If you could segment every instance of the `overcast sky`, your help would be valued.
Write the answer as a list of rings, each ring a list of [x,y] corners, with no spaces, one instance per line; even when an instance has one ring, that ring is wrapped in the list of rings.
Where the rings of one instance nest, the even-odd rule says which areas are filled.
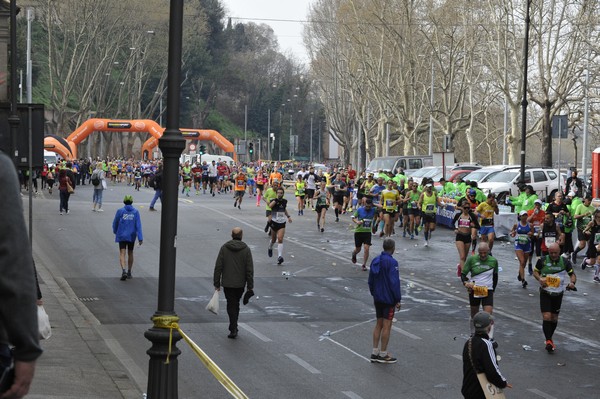
[[[313,0],[221,0],[225,7],[227,17],[245,18],[239,22],[254,22],[258,24],[264,23],[271,26],[277,37],[282,52],[291,51],[299,60],[307,62],[308,58],[302,42],[302,36],[303,24],[295,21],[304,21],[307,19],[308,9]]]

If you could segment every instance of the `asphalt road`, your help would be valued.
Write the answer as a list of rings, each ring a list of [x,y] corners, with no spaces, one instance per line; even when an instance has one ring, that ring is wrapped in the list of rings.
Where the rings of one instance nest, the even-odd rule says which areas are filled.
[[[304,216],[296,216],[295,200],[288,192],[293,223],[288,225],[284,247],[285,262],[279,267],[267,254],[264,207],[255,207],[255,199],[245,198],[241,211],[233,207],[232,195],[197,195],[179,197],[175,306],[182,328],[250,398],[460,398],[462,375],[462,348],[469,335],[467,294],[456,276],[457,253],[451,231],[439,227],[428,248],[423,246],[422,235],[415,240],[396,237],[396,257],[400,264],[403,304],[393,328],[389,349],[399,362],[391,365],[370,364],[371,337],[375,314],[366,281],[368,275],[350,262],[353,239],[348,215],[343,215],[337,224],[330,210],[325,233],[317,233],[315,213],[307,209]],[[34,251],[55,273],[64,277],[74,292],[100,322],[103,337],[144,391],[147,379],[149,341],[143,336],[156,309],[159,262],[160,212],[147,211],[153,190],[110,185],[104,196],[104,213],[91,212],[92,189],[88,186],[78,187],[70,202],[70,215],[58,215],[58,195],[45,192],[34,198]],[[593,271],[576,268],[579,292],[565,294],[555,341],[558,350],[551,356],[545,351],[536,281],[530,276],[527,290],[516,280],[517,266],[511,244],[498,242],[493,251],[502,269],[495,298],[496,338],[499,344],[500,368],[514,388],[507,393],[514,398],[574,398],[598,396],[600,338],[598,301],[600,286],[592,282]],[[203,309],[213,293],[212,273],[218,249],[229,237],[233,226],[244,228],[244,241],[252,248],[255,267],[255,297],[241,310],[239,339],[228,339],[225,299],[221,297],[221,312],[217,316]],[[121,282],[117,248],[111,228],[112,219],[126,193],[134,194],[134,204],[142,213],[144,244],[135,249],[134,279]],[[183,341],[177,344],[183,352],[179,359],[179,398],[225,398],[230,397]],[[381,252],[381,238],[373,237],[372,257]]]

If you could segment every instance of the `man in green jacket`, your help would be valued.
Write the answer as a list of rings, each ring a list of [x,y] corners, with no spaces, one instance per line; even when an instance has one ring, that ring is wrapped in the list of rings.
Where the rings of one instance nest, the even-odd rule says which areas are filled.
[[[238,321],[240,306],[240,300],[244,292],[244,288],[247,287],[244,303],[253,295],[253,262],[251,250],[242,240],[243,232],[239,226],[232,229],[232,239],[224,244],[220,250],[215,264],[213,281],[215,289],[219,291],[222,286],[227,302],[227,311],[229,318],[229,329],[230,333],[227,337],[233,339],[237,337],[238,331]]]

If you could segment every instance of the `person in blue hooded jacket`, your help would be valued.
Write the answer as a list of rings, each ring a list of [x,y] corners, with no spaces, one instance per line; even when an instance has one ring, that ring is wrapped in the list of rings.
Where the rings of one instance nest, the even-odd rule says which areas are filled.
[[[387,351],[387,347],[389,340],[395,309],[400,310],[401,304],[401,293],[398,263],[392,256],[395,250],[395,241],[387,237],[383,243],[383,252],[371,262],[368,283],[371,295],[373,296],[377,320],[373,333],[373,350],[371,356],[371,363],[394,363],[398,360],[391,356]]]
[[[123,202],[125,206],[117,210],[112,225],[115,236],[115,242],[119,243],[119,252],[120,265],[122,272],[121,281],[133,278],[131,273],[134,261],[133,252],[135,242],[137,237],[140,246],[143,242],[141,218],[138,210],[132,206],[133,198],[131,195],[125,195]],[[127,271],[125,270],[126,260],[126,249],[128,254],[127,263]]]

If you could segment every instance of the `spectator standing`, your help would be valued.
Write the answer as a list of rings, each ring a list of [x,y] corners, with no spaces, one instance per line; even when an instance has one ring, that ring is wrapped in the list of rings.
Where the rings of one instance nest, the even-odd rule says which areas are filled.
[[[105,173],[102,168],[102,163],[97,163],[94,171],[91,176],[91,183],[93,186],[93,207],[92,211],[103,212],[102,206],[103,194],[104,189],[106,188]]]
[[[465,343],[463,351],[463,382],[461,392],[466,399],[484,399],[486,398],[477,374],[484,373],[488,381],[497,387],[502,389],[507,388],[512,388],[512,385],[508,384],[506,378],[501,375],[497,362],[495,350],[488,336],[489,332],[493,325],[493,316],[487,312],[483,311],[476,314],[473,318],[474,335]]]
[[[10,158],[0,152],[0,184],[2,191],[0,198],[0,209],[2,213],[2,227],[0,231],[0,321],[0,366],[5,366],[14,360],[14,382],[5,394],[9,398],[22,398],[28,393],[34,374],[36,359],[43,353],[39,343],[39,334],[37,316],[35,277],[32,258],[19,188],[19,181],[13,164]],[[11,352],[9,344],[15,348]]]
[[[72,164],[68,161],[65,168],[60,169],[58,176],[58,187],[60,195],[60,202],[59,209],[61,216],[65,211],[66,215],[70,213],[68,204],[71,193],[69,190],[69,185],[72,190],[76,189],[75,188],[75,178],[73,173],[71,169]]]
[[[240,306],[240,300],[246,287],[247,293],[243,302],[247,303],[247,298],[253,295],[253,273],[254,275],[252,254],[250,248],[242,241],[243,233],[241,227],[235,227],[232,231],[232,239],[224,244],[221,248],[215,263],[214,274],[214,287],[219,292],[222,286],[227,302],[227,311],[229,319],[229,333],[228,338],[235,339],[238,334],[238,322]]]
[[[567,179],[564,192],[566,197],[569,192],[573,192],[577,197],[583,197],[583,183],[582,179],[578,177],[578,173],[577,170],[573,170],[570,177]]]
[[[373,347],[371,358],[371,363],[394,363],[398,360],[388,353],[387,348],[389,341],[392,323],[395,311],[401,308],[401,297],[400,280],[398,267],[398,263],[392,256],[395,250],[395,241],[387,237],[383,243],[383,252],[371,261],[368,283],[370,292],[374,300],[377,321],[373,333]]]

